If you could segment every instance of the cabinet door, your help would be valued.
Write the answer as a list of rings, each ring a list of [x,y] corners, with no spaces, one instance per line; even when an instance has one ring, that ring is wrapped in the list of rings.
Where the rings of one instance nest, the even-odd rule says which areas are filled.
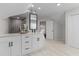
[[[10,49],[9,42],[9,38],[7,37],[3,38],[0,38],[0,56],[10,56]]]
[[[42,48],[43,47],[45,43],[45,39],[43,34],[41,33],[39,33],[38,36],[37,40],[39,44],[39,48]]]
[[[11,37],[11,55],[14,56],[20,56],[21,54],[21,40],[20,36],[14,36],[16,37]]]
[[[32,44],[33,50],[35,50],[39,48],[39,38],[35,37],[34,37],[32,39]]]

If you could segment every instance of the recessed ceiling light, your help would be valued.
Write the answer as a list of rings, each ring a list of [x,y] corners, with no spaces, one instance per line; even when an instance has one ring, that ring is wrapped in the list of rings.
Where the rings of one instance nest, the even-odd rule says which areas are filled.
[[[57,6],[60,6],[62,4],[58,3],[57,2]]]
[[[32,6],[33,7],[34,7],[33,3]]]
[[[17,17],[18,20],[20,17]]]
[[[38,7],[39,10],[42,8]]]

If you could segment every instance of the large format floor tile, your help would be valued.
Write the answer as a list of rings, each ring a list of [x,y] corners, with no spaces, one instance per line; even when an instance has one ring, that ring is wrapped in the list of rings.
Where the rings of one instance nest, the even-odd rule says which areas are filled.
[[[50,40],[46,40],[45,42],[45,46],[41,49],[35,52],[29,54],[32,56],[79,56],[79,49],[75,48],[69,47],[66,46],[63,41],[58,41]]]

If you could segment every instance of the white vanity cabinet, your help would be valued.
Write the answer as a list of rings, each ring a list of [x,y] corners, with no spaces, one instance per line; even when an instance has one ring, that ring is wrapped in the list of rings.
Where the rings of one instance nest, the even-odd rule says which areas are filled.
[[[37,33],[34,33],[30,34],[26,35],[28,34],[22,34],[22,55],[25,56],[23,55],[28,55],[28,54],[38,50],[43,47],[44,43],[44,39],[45,40],[43,35],[44,34],[40,33],[35,34]]]
[[[24,56],[32,52],[32,37],[30,36],[28,36],[24,34],[23,36],[22,34],[22,55]]]
[[[44,47],[45,42],[45,38],[43,34],[41,33],[38,34],[39,42],[39,49],[43,47]]]
[[[32,50],[34,51],[38,49],[39,47],[39,38],[34,36],[33,38],[32,36]]]
[[[12,37],[1,37],[0,40],[0,56],[20,56],[21,54],[21,41],[20,36],[16,36]]]
[[[44,46],[44,43],[45,39],[42,33],[37,34],[33,35],[32,43],[32,47],[33,51],[34,51],[38,50]]]
[[[11,55],[14,56],[21,56],[21,37],[19,36],[13,36],[15,37],[10,37],[10,41],[12,45],[11,48]]]
[[[27,55],[32,52],[37,50],[39,47],[39,39],[41,39],[37,37],[37,34],[36,36],[33,34],[27,35],[23,34],[22,37],[22,54],[23,56]]]
[[[10,54],[10,41],[8,37],[4,38],[5,37],[1,38],[0,39],[0,56],[9,56]]]
[[[20,55],[25,56],[30,54],[28,53],[31,53],[40,49],[44,44],[44,38],[43,34],[38,33],[40,34],[35,34],[29,33],[31,34],[21,34],[13,36],[14,35],[5,36],[1,37],[0,35],[0,56],[22,56]]]
[[[36,38],[38,37],[33,34],[28,34],[30,35],[24,34],[22,34],[22,54],[23,56],[27,55],[35,50],[39,48],[39,38]]]

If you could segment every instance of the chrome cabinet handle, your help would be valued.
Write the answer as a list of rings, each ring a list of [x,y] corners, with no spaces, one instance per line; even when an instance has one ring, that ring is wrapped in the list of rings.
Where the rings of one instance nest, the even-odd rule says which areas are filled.
[[[41,40],[39,39],[41,38],[37,38],[37,41]]]
[[[29,41],[25,41],[25,43],[29,43]]]
[[[26,37],[24,38],[28,38],[30,37]]]
[[[11,46],[13,46],[13,42],[11,42]]]
[[[9,42],[9,48],[11,46],[11,42]]]
[[[25,48],[25,50],[31,49],[29,48]]]
[[[13,42],[9,42],[9,47],[12,47],[13,46]]]

